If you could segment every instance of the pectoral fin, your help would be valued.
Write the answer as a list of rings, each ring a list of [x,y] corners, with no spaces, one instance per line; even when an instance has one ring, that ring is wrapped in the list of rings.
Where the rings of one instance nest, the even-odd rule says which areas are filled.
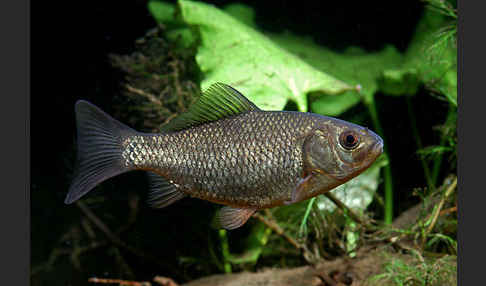
[[[295,203],[300,201],[306,198],[307,190],[308,190],[308,186],[310,183],[311,179],[313,175],[311,174],[301,179],[293,191],[292,191],[290,200],[285,201],[284,204],[287,205]]]
[[[313,171],[308,175],[300,180],[295,188],[292,192],[289,200],[284,202],[285,206],[291,204],[305,200],[327,192],[331,190],[342,183],[342,182],[338,180],[331,176],[321,172]]]
[[[229,230],[235,229],[245,224],[248,219],[255,213],[256,209],[246,208],[237,208],[226,206],[219,210],[217,216],[217,220],[220,227]]]

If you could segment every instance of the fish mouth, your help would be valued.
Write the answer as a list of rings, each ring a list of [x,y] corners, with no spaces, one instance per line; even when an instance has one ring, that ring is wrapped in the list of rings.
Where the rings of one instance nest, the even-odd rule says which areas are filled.
[[[383,152],[383,145],[384,147],[383,141],[380,137],[379,140],[374,144],[372,148],[372,152],[378,156],[382,154]]]
[[[378,136],[376,136],[376,141],[373,145],[369,147],[369,153],[367,161],[365,164],[366,166],[366,168],[370,166],[383,152],[384,144],[382,139]]]
[[[382,138],[377,134],[371,131],[368,132],[372,135],[372,136],[375,142],[374,143],[369,150],[370,150],[370,154],[371,153],[377,157],[383,153],[384,143]]]

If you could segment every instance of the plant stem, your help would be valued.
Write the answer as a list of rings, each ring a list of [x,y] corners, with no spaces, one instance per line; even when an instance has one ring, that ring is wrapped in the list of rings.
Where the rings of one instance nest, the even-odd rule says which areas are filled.
[[[314,197],[310,199],[307,206],[306,211],[300,225],[299,232],[299,236],[303,236],[305,227],[306,227],[307,220],[311,210],[314,202],[316,198],[317,197]]]
[[[416,119],[414,114],[410,96],[406,96],[407,108],[410,120],[412,131],[417,147],[418,150],[422,149],[423,147],[419,133],[417,127]],[[423,157],[419,157],[423,168],[425,179],[426,179],[429,190],[433,190],[435,187],[435,185],[431,176],[429,167],[427,163]]]
[[[232,269],[231,265],[229,261],[229,257],[231,256],[229,249],[229,245],[228,240],[226,233],[226,230],[222,229],[219,230],[219,235],[221,240],[221,244],[223,260],[223,265],[225,273],[232,273]]]
[[[432,170],[432,180],[434,184],[434,186],[437,182],[441,164],[442,163],[443,153],[439,154],[437,158],[434,160]],[[449,108],[445,123],[446,126],[448,126],[450,121],[453,119],[455,111],[455,107],[451,104],[449,104]],[[444,146],[448,137],[444,134],[442,134],[440,140],[440,146]]]
[[[384,220],[385,224],[391,224],[393,217],[393,186],[392,182],[391,161],[389,156],[387,156],[388,160],[388,164],[384,168],[385,197]],[[375,102],[373,96],[368,100],[365,99],[365,103],[367,106],[373,123],[377,132],[383,139],[385,141],[384,133],[378,118]],[[384,154],[388,154],[387,144],[385,142],[384,147]]]

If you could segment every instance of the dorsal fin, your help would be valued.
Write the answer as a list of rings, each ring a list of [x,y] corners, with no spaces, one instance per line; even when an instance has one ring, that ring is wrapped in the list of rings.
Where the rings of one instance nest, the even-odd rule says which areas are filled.
[[[223,118],[227,118],[247,111],[255,111],[260,109],[239,92],[230,86],[222,83],[215,83],[202,93],[201,97],[196,102],[196,103],[190,106],[187,112],[180,115],[162,127],[162,131],[176,131],[218,120]]]

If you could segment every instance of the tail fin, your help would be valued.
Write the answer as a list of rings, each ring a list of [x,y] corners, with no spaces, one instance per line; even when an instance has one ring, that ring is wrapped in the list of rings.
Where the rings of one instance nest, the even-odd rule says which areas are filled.
[[[87,101],[79,100],[75,105],[77,132],[77,161],[75,169],[75,176],[65,200],[66,205],[72,203],[80,198],[101,182],[112,177],[131,170],[122,163],[122,141],[128,136],[138,133],[129,127],[114,119],[97,107]]]

